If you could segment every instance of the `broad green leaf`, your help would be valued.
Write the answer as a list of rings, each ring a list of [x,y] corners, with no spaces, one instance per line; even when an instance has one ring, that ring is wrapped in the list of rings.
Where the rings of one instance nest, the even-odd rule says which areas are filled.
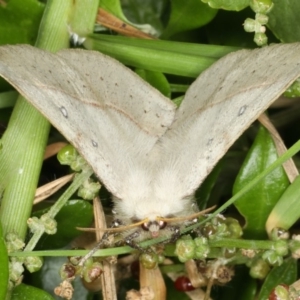
[[[120,0],[103,0],[99,2],[99,7],[109,12],[125,22],[129,22],[123,13],[121,5]]]
[[[5,297],[8,285],[9,274],[8,261],[8,257],[7,250],[4,239],[3,234],[1,222],[0,223],[0,264],[1,268],[0,275],[0,299],[5,299]]]
[[[209,6],[216,9],[221,9],[228,10],[239,11],[245,8],[250,5],[250,0],[201,0],[202,2],[207,3],[208,3]]]
[[[280,198],[271,212],[267,221],[266,226],[268,233],[275,227],[280,228],[287,230],[299,219],[300,215],[300,176],[298,176],[293,182],[286,190]]]
[[[75,228],[78,227],[89,227],[93,219],[93,210],[92,206],[88,201],[80,200],[70,200],[60,211],[55,218],[57,222],[57,233],[54,235],[45,235],[41,238],[37,247],[39,249],[54,249],[63,247],[67,245],[73,239],[83,233]],[[40,216],[48,210],[44,210],[35,213],[34,216]]]
[[[100,7],[109,12],[123,21],[147,33],[154,35],[158,35],[158,31],[162,31],[162,25],[159,20],[158,16],[154,13],[157,13],[151,9],[153,8],[150,4],[154,1],[148,0],[146,4],[144,0],[143,3],[133,3],[133,1],[122,1],[122,6],[120,0],[100,0]],[[125,6],[125,10],[129,16],[134,16],[133,20],[130,21],[123,12],[122,7]],[[153,23],[155,24],[152,28]],[[162,1],[157,1],[160,3]]]
[[[49,294],[45,291],[41,289],[24,284],[20,284],[14,288],[12,295],[11,300],[26,300],[30,299],[47,300],[53,300],[54,298]]]
[[[156,36],[159,36],[163,30],[164,27],[162,21],[162,17],[169,2],[168,0],[122,0],[122,5],[123,11],[127,18],[132,22],[140,24],[148,24],[152,26],[156,31]]]
[[[7,44],[26,43],[33,44],[37,35],[40,23],[44,8],[44,4],[42,2],[35,0],[11,0],[6,2],[6,4],[0,5],[0,44]]]
[[[201,27],[211,21],[215,17],[217,10],[211,8],[207,5],[198,0],[187,0],[183,1],[179,0],[171,0],[171,13],[169,21],[167,26],[162,34],[162,38],[167,38],[177,33]]]
[[[289,285],[296,281],[297,279],[297,261],[292,258],[290,258],[285,260],[281,266],[275,267],[271,270],[264,282],[259,295],[258,300],[264,300],[268,299],[269,295],[273,288],[280,284],[285,284]]]
[[[244,230],[244,237],[258,239],[266,237],[265,224],[269,214],[278,200],[289,184],[287,177],[282,167],[280,167],[267,176],[258,184],[241,198],[235,204],[240,213],[245,217],[246,223]],[[233,193],[235,194],[254,178],[270,165],[277,159],[277,153],[273,142],[267,130],[261,127],[253,144],[242,166],[234,184]]]
[[[268,26],[272,31],[273,34],[281,41],[287,43],[295,42],[300,40],[299,14],[300,12],[300,0],[284,0],[286,1],[278,0],[273,0],[274,6],[270,13],[268,14],[269,18]]]
[[[136,69],[135,72],[142,78],[149,83],[167,97],[171,98],[171,91],[170,86],[166,78],[163,73],[159,72],[155,72],[142,69]]]

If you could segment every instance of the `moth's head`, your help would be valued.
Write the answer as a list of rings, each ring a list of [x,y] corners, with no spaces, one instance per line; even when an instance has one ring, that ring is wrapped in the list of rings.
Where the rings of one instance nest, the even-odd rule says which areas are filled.
[[[189,216],[195,212],[196,205],[195,207],[190,200],[185,207],[182,202],[178,209],[174,203],[171,207],[168,202],[158,201],[153,200],[151,201],[140,201],[129,207],[126,206],[128,202],[114,199],[115,206],[114,209],[115,219],[120,221],[121,226],[125,228],[124,234],[129,235],[135,231],[137,236],[136,240],[143,240],[163,236],[170,237],[177,228],[181,228],[190,222]]]
[[[132,241],[136,242],[140,242],[145,240],[152,239],[160,237],[164,237],[168,239],[175,240],[180,236],[181,230],[187,226],[192,224],[198,221],[198,217],[206,213],[212,209],[194,213],[196,205],[190,205],[191,209],[187,214],[182,214],[161,216],[157,213],[149,213],[147,217],[142,219],[132,218],[126,218],[125,214],[118,213],[115,210],[115,220],[118,220],[116,230],[111,230],[114,231],[120,232],[126,242],[130,244]]]
[[[167,221],[157,218],[156,220],[151,221],[147,219],[141,224],[141,229],[145,232],[149,232],[152,238],[155,238],[159,236],[161,231],[166,228],[167,224]]]
[[[129,244],[132,240],[136,242],[145,240],[150,238],[165,237],[172,240],[180,236],[180,229],[185,226],[193,223],[197,222],[199,216],[207,213],[216,207],[212,207],[203,211],[191,214],[187,216],[181,217],[167,218],[157,217],[153,220],[145,219],[126,225],[124,223],[116,222],[115,226],[116,225],[121,227],[111,229],[107,229],[107,231],[114,232],[123,232],[125,241]]]

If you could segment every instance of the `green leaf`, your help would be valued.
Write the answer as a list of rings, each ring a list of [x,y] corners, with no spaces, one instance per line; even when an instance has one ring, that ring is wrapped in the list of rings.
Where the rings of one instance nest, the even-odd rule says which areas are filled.
[[[0,264],[1,268],[0,275],[0,299],[5,299],[5,297],[8,285],[9,276],[8,257],[7,249],[5,243],[3,235],[2,226],[0,221]]]
[[[272,31],[275,36],[281,41],[287,43],[295,42],[300,40],[299,14],[300,10],[300,0],[284,0],[286,1],[278,0],[273,0],[274,6],[270,13],[268,14],[269,18],[268,26]]]
[[[250,5],[250,0],[200,0],[205,3],[206,3],[211,7],[215,9],[221,9],[233,11],[239,11],[245,8]]]
[[[0,5],[0,44],[8,44],[25,43],[34,44],[38,31],[44,8],[44,4],[42,2],[34,0],[9,0],[6,5]]]
[[[11,300],[26,300],[30,299],[49,300],[54,300],[54,298],[46,292],[43,290],[30,286],[24,284],[20,284],[13,289]]]
[[[164,5],[162,1],[142,0],[141,2],[140,0],[122,1],[122,6],[120,0],[101,0],[99,6],[112,14],[117,17],[124,22],[129,24],[143,31],[156,36],[163,30],[163,26],[160,20],[160,16],[163,11]],[[129,16],[130,20],[126,17]],[[124,7],[124,13],[122,9]]]
[[[271,270],[264,282],[259,295],[258,300],[263,300],[268,299],[269,295],[273,288],[280,284],[285,284],[289,285],[296,281],[297,279],[297,261],[292,258],[288,258],[290,259],[285,260],[281,266],[275,267]]]
[[[123,13],[121,6],[120,0],[103,0],[99,2],[99,7],[102,8],[108,12],[109,12],[120,19],[121,20],[125,22],[129,22]]]
[[[278,200],[289,184],[287,177],[282,167],[280,167],[267,176],[235,203],[235,205],[241,214],[245,217],[246,223],[244,230],[244,237],[260,239],[266,237],[265,224],[269,214]],[[261,127],[253,144],[242,166],[234,184],[233,193],[235,194],[254,178],[274,162],[277,158],[277,152],[271,137],[267,131],[267,130]]]
[[[57,222],[57,233],[54,235],[43,235],[37,247],[39,249],[55,249],[60,248],[65,246],[72,240],[76,237],[83,233],[75,228],[78,227],[89,227],[93,219],[93,210],[92,206],[88,201],[80,200],[70,200],[60,211],[55,218]],[[33,213],[36,216],[40,216],[48,210],[44,210]]]
[[[147,70],[141,69],[136,69],[135,72],[142,78],[158,90],[165,96],[170,98],[171,96],[171,91],[170,86],[164,74],[160,72],[155,72]]]
[[[206,24],[210,22],[215,16],[217,12],[217,10],[211,8],[207,5],[203,3],[198,0],[187,0],[183,1],[179,0],[172,0],[171,3],[172,8],[170,18],[168,24],[163,33],[161,37],[166,38],[171,36],[177,33],[197,28],[201,27]]]
[[[267,221],[267,225],[266,226],[269,233],[274,227],[282,228],[287,230],[299,219],[300,215],[300,195],[299,191],[300,189],[300,176],[298,176],[293,182],[286,190],[280,198],[271,212]]]
[[[152,26],[156,31],[155,36],[159,36],[163,30],[164,26],[161,20],[166,7],[169,1],[167,0],[122,0],[122,6],[124,13],[130,20],[136,24],[148,24]],[[110,1],[112,0],[107,0]]]
[[[224,166],[224,162],[222,159],[214,168],[210,174],[209,174],[201,185],[197,190],[195,194],[195,198],[197,199],[199,209],[203,210],[208,207],[207,206],[208,201],[209,201],[212,190],[215,185],[218,178],[222,169]]]

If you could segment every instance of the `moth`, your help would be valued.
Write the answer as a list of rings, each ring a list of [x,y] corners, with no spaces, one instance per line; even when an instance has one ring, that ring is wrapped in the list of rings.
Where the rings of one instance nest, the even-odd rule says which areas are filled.
[[[0,47],[0,74],[10,83],[56,127],[75,147],[91,166],[101,181],[113,195],[115,219],[122,225],[138,224],[126,232],[126,241],[138,241],[159,236],[169,236],[190,221],[188,217],[199,211],[193,197],[197,188],[232,144],[280,95],[300,74],[300,43],[294,44],[280,44],[253,50],[243,50],[228,55],[217,62],[199,76],[189,88],[179,108],[129,69],[110,57],[94,51],[78,50],[63,50],[54,54],[26,45]]]

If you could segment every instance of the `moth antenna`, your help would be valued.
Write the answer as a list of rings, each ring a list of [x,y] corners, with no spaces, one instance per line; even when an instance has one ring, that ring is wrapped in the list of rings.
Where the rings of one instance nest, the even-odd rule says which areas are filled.
[[[101,239],[91,251],[83,257],[81,259],[79,262],[78,266],[80,266],[82,267],[89,258],[92,257],[95,252],[99,250],[102,245],[108,240],[109,234],[110,233],[105,233]],[[89,228],[87,229],[91,229],[93,228]]]
[[[98,231],[107,232],[118,232],[125,231],[131,228],[137,227],[149,221],[148,218],[147,218],[137,222],[129,225],[117,227],[118,228],[88,228],[76,227],[76,229],[87,232],[94,232]],[[199,216],[207,213],[211,211],[216,208],[216,205],[196,213],[183,217],[167,218],[157,217],[157,220],[167,222],[173,222],[182,221],[186,220],[193,219]]]
[[[147,218],[140,221],[129,225],[117,227],[118,228],[86,228],[76,227],[76,229],[83,231],[89,232],[93,232],[98,231],[107,232],[111,233],[116,232],[125,231],[131,228],[137,227],[143,224],[144,223],[148,222],[148,218]]]
[[[193,219],[201,215],[203,215],[211,211],[216,208],[216,205],[211,207],[196,213],[192,214],[188,216],[181,217],[167,218],[158,217],[157,219],[161,221],[168,222],[173,222],[182,221],[186,220]]]

